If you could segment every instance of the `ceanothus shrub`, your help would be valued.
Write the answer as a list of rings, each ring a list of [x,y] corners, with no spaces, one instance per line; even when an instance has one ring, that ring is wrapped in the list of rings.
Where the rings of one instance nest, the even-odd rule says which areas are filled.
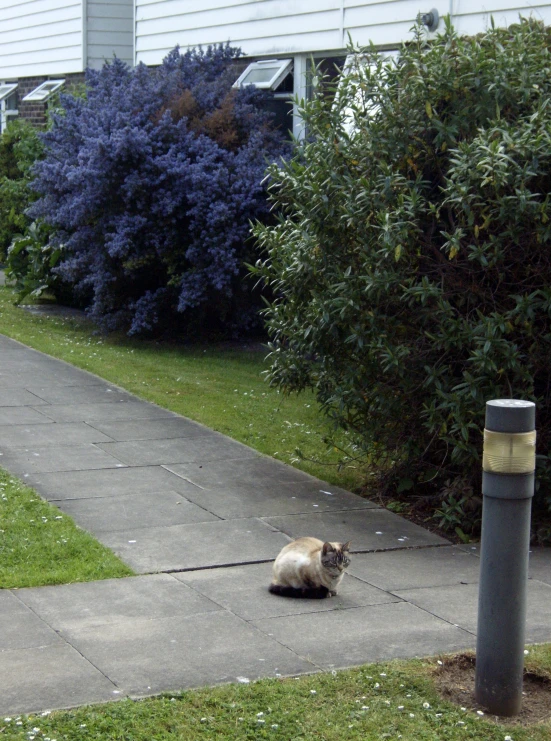
[[[86,299],[90,316],[105,330],[123,329],[130,334],[159,333],[168,329],[188,335],[206,328],[229,335],[248,330],[256,320],[259,297],[243,266],[254,259],[254,245],[249,236],[249,221],[269,215],[262,182],[267,164],[284,154],[288,145],[270,125],[269,115],[260,106],[263,94],[253,88],[231,89],[236,73],[231,67],[240,50],[223,45],[206,50],[172,51],[157,69],[140,65],[133,69],[116,59],[98,71],[87,70],[87,97],[61,96],[62,110],[54,115],[51,130],[44,134],[45,158],[36,165],[34,187],[40,195],[31,215],[46,220],[55,230],[54,240],[62,247],[62,257],[55,270],[74,288],[75,296]]]

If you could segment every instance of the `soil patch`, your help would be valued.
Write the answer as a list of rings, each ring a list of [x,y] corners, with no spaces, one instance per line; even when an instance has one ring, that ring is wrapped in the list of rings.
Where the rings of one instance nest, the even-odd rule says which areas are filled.
[[[462,707],[476,711],[483,710],[486,719],[513,725],[527,726],[551,720],[551,681],[547,678],[525,671],[523,682],[523,704],[521,712],[518,716],[507,718],[491,715],[475,701],[474,693],[475,683],[475,656],[468,654],[460,654],[455,656],[442,658],[442,663],[435,667],[434,678],[438,691],[445,700],[450,701]]]

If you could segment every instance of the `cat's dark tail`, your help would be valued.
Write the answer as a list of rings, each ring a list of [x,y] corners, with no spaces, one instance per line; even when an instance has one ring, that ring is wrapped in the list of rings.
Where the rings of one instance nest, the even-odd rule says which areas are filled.
[[[315,587],[307,587],[297,588],[275,584],[270,584],[269,590],[272,594],[276,594],[282,596],[296,598],[319,599],[323,599],[327,597],[329,593],[328,588],[322,585]]]

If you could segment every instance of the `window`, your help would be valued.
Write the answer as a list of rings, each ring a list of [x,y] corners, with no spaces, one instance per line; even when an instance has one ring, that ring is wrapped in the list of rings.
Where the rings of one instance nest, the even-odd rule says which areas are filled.
[[[9,121],[10,120],[17,117],[18,113],[17,106],[17,83],[0,83],[0,133],[4,131]]]
[[[247,85],[253,85],[258,88],[269,90],[276,90],[283,80],[292,71],[292,60],[281,60],[273,59],[254,62],[250,64],[234,83],[233,87],[241,87]]]
[[[374,116],[380,109],[379,104],[369,96],[369,82],[376,71],[376,65],[368,62],[367,58],[360,54],[353,54],[346,57],[343,73],[348,88],[347,92],[353,100],[353,108],[343,108],[342,113],[342,119],[343,127],[348,134],[352,134],[355,128],[354,123],[355,117],[359,112],[367,116]],[[378,53],[383,62],[396,64],[399,56],[399,51],[383,51]],[[344,90],[344,79],[339,84],[337,92],[337,99],[340,92]]]
[[[45,101],[64,84],[65,80],[50,80],[43,83],[26,95],[23,99],[24,102],[37,101]]]

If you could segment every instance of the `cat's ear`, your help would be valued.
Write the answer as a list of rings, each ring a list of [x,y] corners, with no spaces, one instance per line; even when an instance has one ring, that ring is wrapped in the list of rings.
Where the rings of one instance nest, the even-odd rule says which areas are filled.
[[[328,554],[326,553],[332,552],[336,549],[332,546],[330,542],[324,542],[322,550],[322,555],[324,556]]]
[[[340,549],[344,552],[345,551],[349,552],[350,548],[351,541],[348,541],[342,545],[342,549]]]

